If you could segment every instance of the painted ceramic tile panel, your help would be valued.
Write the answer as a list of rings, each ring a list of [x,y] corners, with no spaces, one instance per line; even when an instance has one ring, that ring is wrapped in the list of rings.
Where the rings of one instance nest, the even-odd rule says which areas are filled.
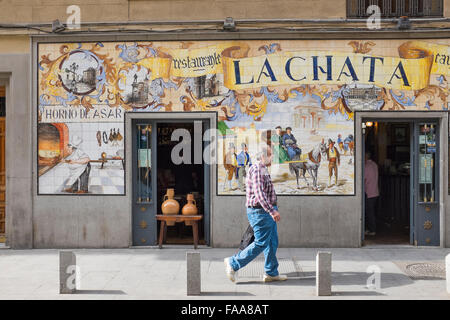
[[[329,41],[284,41],[199,41],[159,42],[107,42],[40,44],[38,65],[39,79],[39,153],[39,194],[78,193],[99,194],[124,194],[124,176],[123,127],[124,113],[130,111],[152,112],[157,111],[214,111],[218,113],[218,127],[219,135],[217,148],[218,176],[218,195],[242,194],[247,166],[255,160],[256,146],[262,142],[272,148],[274,157],[271,173],[277,194],[340,195],[354,194],[354,110],[448,110],[448,83],[450,59],[449,40],[417,41],[390,40],[364,41],[333,40]]]

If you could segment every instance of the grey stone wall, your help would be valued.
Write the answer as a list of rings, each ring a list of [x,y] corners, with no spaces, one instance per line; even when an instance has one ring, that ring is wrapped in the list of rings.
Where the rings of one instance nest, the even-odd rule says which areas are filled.
[[[131,210],[127,206],[126,197],[122,196],[44,196],[34,196],[33,220],[34,248],[120,248],[129,247],[130,243],[131,223]]]
[[[279,244],[283,247],[359,247],[361,243],[361,210],[360,195],[350,196],[278,196],[278,204],[281,220],[278,224]],[[235,247],[239,244],[241,237],[248,225],[246,214],[244,196],[224,196],[214,199],[215,207],[213,213],[213,221],[212,230],[214,247]]]
[[[9,80],[7,110],[7,234],[9,244],[14,248],[112,248],[129,247],[131,243],[131,190],[130,185],[131,162],[127,160],[126,187],[126,196],[40,196],[36,195],[37,171],[36,154],[37,150],[36,125],[36,108],[37,102],[35,76],[30,77],[30,56],[25,54],[0,55],[0,74]],[[365,114],[360,114],[355,117],[355,156],[355,196],[279,196],[279,207],[282,219],[278,226],[280,247],[359,247],[361,243],[361,140],[361,118]],[[211,165],[211,246],[216,247],[236,247],[248,223],[245,212],[245,196],[216,196],[216,168]],[[442,245],[450,246],[450,222],[446,209],[450,204],[447,187],[447,128],[445,112],[433,112],[433,116],[442,117],[441,130],[441,233]],[[424,113],[412,112],[402,112],[402,117],[423,117]],[[384,117],[398,117],[399,113],[383,113],[378,114]],[[32,63],[31,75],[36,75],[36,65]],[[37,57],[34,50],[31,61],[36,61]],[[122,40],[119,36],[112,40]]]

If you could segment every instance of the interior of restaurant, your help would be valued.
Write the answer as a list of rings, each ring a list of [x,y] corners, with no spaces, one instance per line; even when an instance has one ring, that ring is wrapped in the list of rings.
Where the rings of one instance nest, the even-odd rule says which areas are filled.
[[[365,135],[365,152],[369,151],[371,155],[371,160],[375,162],[378,166],[378,178],[379,196],[375,206],[376,218],[376,235],[365,235],[364,240],[364,245],[377,244],[410,244],[410,196],[411,162],[410,158],[411,150],[411,124],[407,122],[366,122]],[[366,220],[366,229],[367,231],[367,217]]]
[[[174,195],[173,199],[179,203],[179,214],[182,214],[182,209],[187,203],[187,195],[192,194],[195,201],[195,205],[197,209],[197,215],[204,215],[204,163],[198,164],[194,164],[194,138],[191,139],[191,159],[190,164],[183,163],[179,164],[175,164],[171,159],[172,149],[180,142],[176,141],[171,141],[171,137],[174,130],[179,129],[185,129],[189,131],[191,137],[194,137],[194,122],[187,122],[185,123],[158,123],[157,128],[157,204],[158,214],[162,214],[162,206],[165,200],[164,198],[168,189],[174,189]],[[169,244],[193,244],[193,233],[192,226],[188,225],[184,222],[179,222],[172,225],[168,224],[166,236],[164,243]],[[200,245],[205,244],[204,229],[204,218],[198,223],[199,241]],[[157,229],[159,239],[160,225],[160,221],[158,221]],[[181,151],[179,156],[184,156],[183,151]]]

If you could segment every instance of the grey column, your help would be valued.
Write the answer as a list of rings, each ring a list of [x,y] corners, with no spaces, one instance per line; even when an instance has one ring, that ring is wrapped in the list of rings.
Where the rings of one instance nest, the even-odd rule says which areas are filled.
[[[60,294],[71,294],[75,293],[76,289],[76,275],[77,277],[76,268],[76,258],[75,254],[71,251],[60,251],[60,257],[59,255],[60,263],[60,267],[59,271],[60,275]]]
[[[331,252],[318,252],[316,258],[316,296],[331,296],[331,284],[332,262],[332,257]]]
[[[187,272],[187,295],[201,295],[201,260],[199,252],[186,252]]]

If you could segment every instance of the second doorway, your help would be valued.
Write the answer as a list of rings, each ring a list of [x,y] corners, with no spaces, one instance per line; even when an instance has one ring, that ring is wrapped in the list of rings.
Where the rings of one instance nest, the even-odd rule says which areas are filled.
[[[387,121],[379,122],[365,121],[364,145],[364,181],[365,201],[364,205],[365,213],[365,230],[364,245],[379,244],[397,244],[406,245],[410,244],[411,212],[411,158],[412,130],[413,124],[409,122],[391,122]],[[377,167],[377,177],[374,171]],[[375,197],[378,190],[379,197]],[[372,184],[377,183],[377,188]]]

